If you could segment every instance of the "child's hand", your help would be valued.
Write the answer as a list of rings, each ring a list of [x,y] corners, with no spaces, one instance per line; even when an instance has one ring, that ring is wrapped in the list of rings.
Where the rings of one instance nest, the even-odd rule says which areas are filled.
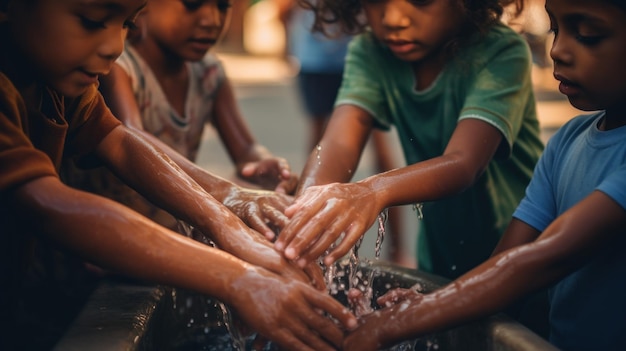
[[[285,212],[291,219],[280,235],[275,244],[276,249],[282,252],[288,259],[297,260],[298,264],[303,267],[318,258],[339,238],[338,244],[324,259],[324,264],[329,265],[345,255],[354,245],[363,234],[374,222],[379,214],[381,209],[377,202],[376,193],[364,185],[357,183],[334,183],[321,186],[314,186],[307,188]]]
[[[388,330],[394,329],[395,335],[405,327],[401,321],[400,314],[407,310],[408,306],[413,306],[420,303],[424,295],[421,294],[414,289],[393,289],[377,299],[377,303],[384,308],[373,313],[365,311],[362,315],[356,312],[360,325],[346,336],[343,346],[343,350],[374,351],[391,346],[395,341],[384,339],[389,336]],[[363,307],[362,293],[353,289],[349,293],[349,299],[352,304],[356,303]]]
[[[241,166],[239,174],[243,179],[259,186],[267,190],[272,190],[286,194],[294,194],[298,183],[298,177],[291,172],[288,162],[284,158],[272,157],[259,161],[246,163]]]
[[[348,310],[328,294],[316,290],[305,284],[274,275],[262,269],[251,269],[234,283],[238,294],[233,294],[231,304],[236,310],[237,315],[243,319],[247,324],[262,335],[272,340],[283,348],[293,350],[337,350],[343,341],[343,330],[355,328],[356,324],[356,319]],[[324,315],[325,313],[339,321],[340,326]]]
[[[275,232],[279,231],[287,224],[288,219],[284,213],[285,208],[293,202],[293,198],[287,195],[269,191],[257,190],[243,188],[239,188],[224,199],[223,204],[234,213],[250,227],[263,234],[269,240],[275,239]]]

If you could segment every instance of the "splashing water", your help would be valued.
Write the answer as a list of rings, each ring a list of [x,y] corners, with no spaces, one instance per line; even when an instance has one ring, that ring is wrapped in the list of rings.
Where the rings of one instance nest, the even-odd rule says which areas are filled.
[[[230,335],[232,346],[236,351],[246,351],[246,338],[236,326],[233,320],[232,313],[228,307],[223,303],[217,300],[213,301],[220,313],[220,319]],[[212,247],[217,247],[214,242],[194,229],[194,227],[187,223],[181,220],[177,221],[178,228],[180,233],[188,237],[202,242]],[[174,302],[173,308],[176,309],[176,289],[172,289],[172,295]],[[188,324],[189,327],[193,322],[193,317]],[[188,300],[187,305],[189,305],[191,300]],[[189,309],[191,306],[185,306]],[[205,330],[208,334],[208,329]]]
[[[315,149],[316,149],[316,156],[318,164],[319,165],[321,165],[321,157],[320,153],[322,149],[321,145],[319,144],[318,144]]]
[[[358,289],[362,294],[365,307],[360,313],[370,313],[375,311],[373,283],[375,276],[381,275],[380,269],[362,269],[370,264],[371,260],[359,258],[359,250],[363,242],[363,237],[360,238],[351,250],[348,257],[335,264],[328,266],[323,265],[323,258],[336,247],[336,245],[344,239],[346,233],[342,233],[336,243],[332,244],[318,262],[323,267],[325,279],[329,295],[339,297],[352,289]],[[217,342],[223,346],[215,345],[216,338],[201,350],[222,350],[229,343],[231,348],[225,350],[244,351],[253,349],[251,345],[256,337],[256,333],[246,336],[236,325],[231,311],[226,305],[216,300],[210,299],[206,302],[217,308],[221,325],[226,328],[228,334],[226,339],[218,338]],[[386,231],[386,224],[388,217],[388,210],[386,209],[377,217],[377,237],[375,245],[375,261],[381,258],[382,246]],[[182,221],[178,221],[179,232],[188,237],[201,241],[210,246],[217,247],[214,243],[202,235],[190,225]],[[416,340],[411,340],[393,346],[383,351],[415,351]],[[172,289],[172,296],[174,303],[174,309],[179,309],[182,314],[183,310],[204,309],[205,306],[191,306],[189,300],[184,304],[178,304],[183,306],[176,306],[177,294],[175,289]],[[267,351],[276,350],[276,346],[269,342],[264,345],[262,350]],[[412,207],[418,212],[418,218],[422,219],[421,204],[416,204]],[[437,350],[439,344],[430,342],[427,346],[427,350]],[[211,325],[207,325],[201,330],[208,335],[213,331]],[[203,322],[190,318],[186,326],[190,327],[195,323],[199,324]],[[316,149],[318,153],[318,163],[321,147],[319,144]],[[386,291],[391,287],[386,286]]]
[[[421,220],[424,218],[423,213],[423,203],[416,203],[414,204],[413,205],[413,210],[417,212],[418,219]]]

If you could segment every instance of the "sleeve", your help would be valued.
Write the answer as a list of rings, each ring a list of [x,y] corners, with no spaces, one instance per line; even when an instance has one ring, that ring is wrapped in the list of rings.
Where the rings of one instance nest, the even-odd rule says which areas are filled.
[[[365,33],[355,37],[350,43],[348,47],[348,52],[346,56],[344,73],[341,86],[338,93],[335,103],[335,107],[344,104],[348,104],[357,106],[363,109],[376,118],[377,127],[385,129],[389,129],[391,123],[389,121],[389,111],[386,98],[383,92],[382,79],[377,78],[377,67],[381,67],[382,61],[376,53],[380,49],[374,41],[373,36],[369,33]]]
[[[42,151],[35,148],[29,138],[23,122],[27,117],[26,109],[18,92],[4,75],[0,74],[0,193],[34,179],[45,176],[58,176],[55,168],[50,158]]]
[[[120,67],[127,73],[130,78],[133,92],[139,91],[141,87],[144,87],[145,85],[139,64],[135,58],[134,52],[127,42],[121,56],[116,60],[116,64]]]
[[[626,210],[626,165],[624,165],[609,175],[596,189],[603,192],[617,202],[620,206]]]
[[[72,117],[67,119],[70,125],[66,150],[67,156],[75,156],[82,157],[93,153],[102,140],[116,127],[122,124],[112,113],[107,106],[96,85],[93,85],[89,90],[78,99],[68,103],[67,115]],[[80,164],[87,167],[87,164]]]
[[[195,76],[199,78],[199,86],[203,89],[203,93],[208,97],[206,98],[213,100],[226,79],[226,73],[222,63],[214,54],[209,54],[205,56],[200,65],[194,65]]]
[[[552,176],[555,165],[555,145],[559,145],[559,135],[557,132],[549,141],[535,168],[532,178],[526,190],[525,196],[521,201],[517,208],[513,213],[513,217],[518,219],[533,227],[539,231],[542,231],[557,218],[557,208],[553,184]]]
[[[510,154],[516,138],[528,114],[534,112],[534,98],[531,77],[531,62],[529,49],[523,39],[511,31],[507,31],[496,39],[486,43],[484,54],[487,61],[477,73],[475,82],[469,90],[459,119],[470,118],[475,118],[483,120],[500,130],[506,142],[507,149],[500,151],[505,155]]]

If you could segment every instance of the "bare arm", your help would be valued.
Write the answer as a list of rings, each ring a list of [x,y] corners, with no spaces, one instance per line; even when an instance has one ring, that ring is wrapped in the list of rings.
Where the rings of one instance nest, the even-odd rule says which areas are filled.
[[[144,129],[139,109],[133,93],[130,79],[125,71],[119,65],[114,65],[110,74],[102,79],[101,90],[113,113],[128,127],[163,152],[197,183],[213,197],[226,205],[246,222],[251,227],[271,238],[275,234],[267,225],[268,221],[281,228],[286,222],[286,217],[281,213],[291,200],[283,195],[266,192],[260,192],[244,189],[229,181],[215,175],[200,167],[180,154],[156,137]],[[250,205],[241,205],[249,201]],[[252,203],[258,201],[258,206]]]
[[[376,314],[369,315],[357,331],[348,337],[344,346],[346,350],[372,350],[427,333],[451,327],[498,311],[528,293],[544,288],[584,265],[603,248],[609,246],[618,235],[622,235],[626,222],[626,211],[603,192],[596,191],[554,221],[535,241],[501,252],[476,268],[439,290],[415,300],[402,310],[397,306],[385,309]],[[536,230],[516,220],[512,234],[517,237],[528,238],[533,236]]]
[[[150,281],[191,289],[215,297],[232,306],[245,321],[263,335],[286,347],[294,345],[304,350],[331,349],[341,341],[342,331],[328,319],[319,314],[318,310],[327,311],[347,327],[356,322],[344,308],[330,297],[297,280],[282,277],[264,269],[250,265],[220,250],[212,248],[175,233],[150,221],[116,202],[67,187],[55,177],[41,177],[4,193],[19,213],[24,213],[21,223],[27,228],[58,243],[81,256],[106,268],[116,270],[128,275]]]
[[[279,191],[290,194],[294,192],[298,181],[297,176],[291,173],[290,167],[286,159],[275,156],[255,140],[248,126],[241,113],[236,100],[233,88],[228,78],[225,79],[219,90],[215,100],[215,110],[213,123],[231,159],[236,166],[238,176],[265,189]]]
[[[118,126],[106,136],[97,149],[97,153],[115,174],[153,203],[194,226],[199,230],[213,239],[220,248],[242,259],[280,274],[286,274],[300,280],[308,281],[304,273],[287,262],[274,250],[270,242],[248,227],[233,213],[210,195],[168,157],[142,138],[123,126]],[[252,202],[246,202],[239,205],[243,207],[257,206]],[[319,276],[311,279],[319,280]]]
[[[349,184],[334,183],[318,187],[310,186],[335,182],[345,182],[351,178],[372,123],[365,111],[353,106],[341,106],[334,114],[320,145],[319,155],[312,154],[302,175],[300,194],[295,203],[285,211],[292,219],[288,226],[284,229],[276,243],[277,249],[284,250],[286,257],[292,259],[300,257],[301,265],[317,258],[345,231],[345,238],[324,260],[328,264],[343,256],[373,223],[380,212],[386,207],[435,200],[457,194],[471,186],[484,171],[501,142],[502,136],[496,128],[485,122],[475,119],[467,119],[460,121],[447,146],[443,155],[411,165],[371,176],[358,182]]]

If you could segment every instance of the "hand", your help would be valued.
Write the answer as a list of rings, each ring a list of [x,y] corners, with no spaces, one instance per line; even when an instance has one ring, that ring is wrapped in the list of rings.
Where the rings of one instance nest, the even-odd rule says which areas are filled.
[[[306,189],[285,212],[291,219],[281,232],[275,244],[276,249],[284,253],[285,257],[293,260],[297,259],[298,264],[303,267],[319,257],[344,233],[340,243],[324,258],[324,264],[329,265],[345,255],[354,245],[363,234],[375,221],[381,210],[377,205],[376,194],[362,184],[356,183],[333,183],[320,186],[313,186]]]
[[[238,316],[242,318],[246,324],[255,329],[260,334],[272,340],[281,347],[292,350],[335,350],[340,347],[343,340],[343,329],[350,329],[356,326],[356,318],[343,306],[329,295],[318,291],[303,283],[278,276],[259,268],[250,268],[244,277],[235,282],[232,287],[237,293],[232,295],[231,304]],[[329,318],[324,316],[321,312],[327,313],[341,324],[339,326]]]
[[[285,159],[276,157],[272,157],[258,161],[245,163],[240,169],[239,173],[242,178],[247,181],[257,185],[267,190],[273,190],[280,193],[287,194],[294,194],[298,183],[298,179],[297,175],[291,173],[290,167]]]
[[[223,201],[223,204],[234,213],[251,228],[263,234],[269,240],[275,239],[275,230],[278,231],[287,225],[288,219],[283,212],[293,200],[290,196],[275,192],[249,189],[238,188],[230,193]]]
[[[384,338],[390,334],[385,331],[393,327],[397,331],[401,331],[403,327],[401,320],[397,318],[400,311],[407,310],[404,304],[413,305],[418,304],[424,296],[413,289],[393,289],[377,299],[378,305],[386,307],[373,313],[367,313],[359,315],[359,326],[347,335],[344,341],[343,350],[374,351],[391,346],[401,340],[387,340]],[[358,290],[354,291],[350,290],[349,295],[350,303],[359,306],[363,305],[362,293]]]
[[[257,232],[249,228],[242,225],[242,228],[230,227],[228,235],[220,236],[214,239],[218,247],[243,260],[250,263],[264,268],[274,273],[291,280],[298,280],[312,285],[317,289],[323,291],[327,290],[322,269],[317,263],[313,262],[303,268],[287,260],[277,251],[273,247],[272,243],[264,238]]]

